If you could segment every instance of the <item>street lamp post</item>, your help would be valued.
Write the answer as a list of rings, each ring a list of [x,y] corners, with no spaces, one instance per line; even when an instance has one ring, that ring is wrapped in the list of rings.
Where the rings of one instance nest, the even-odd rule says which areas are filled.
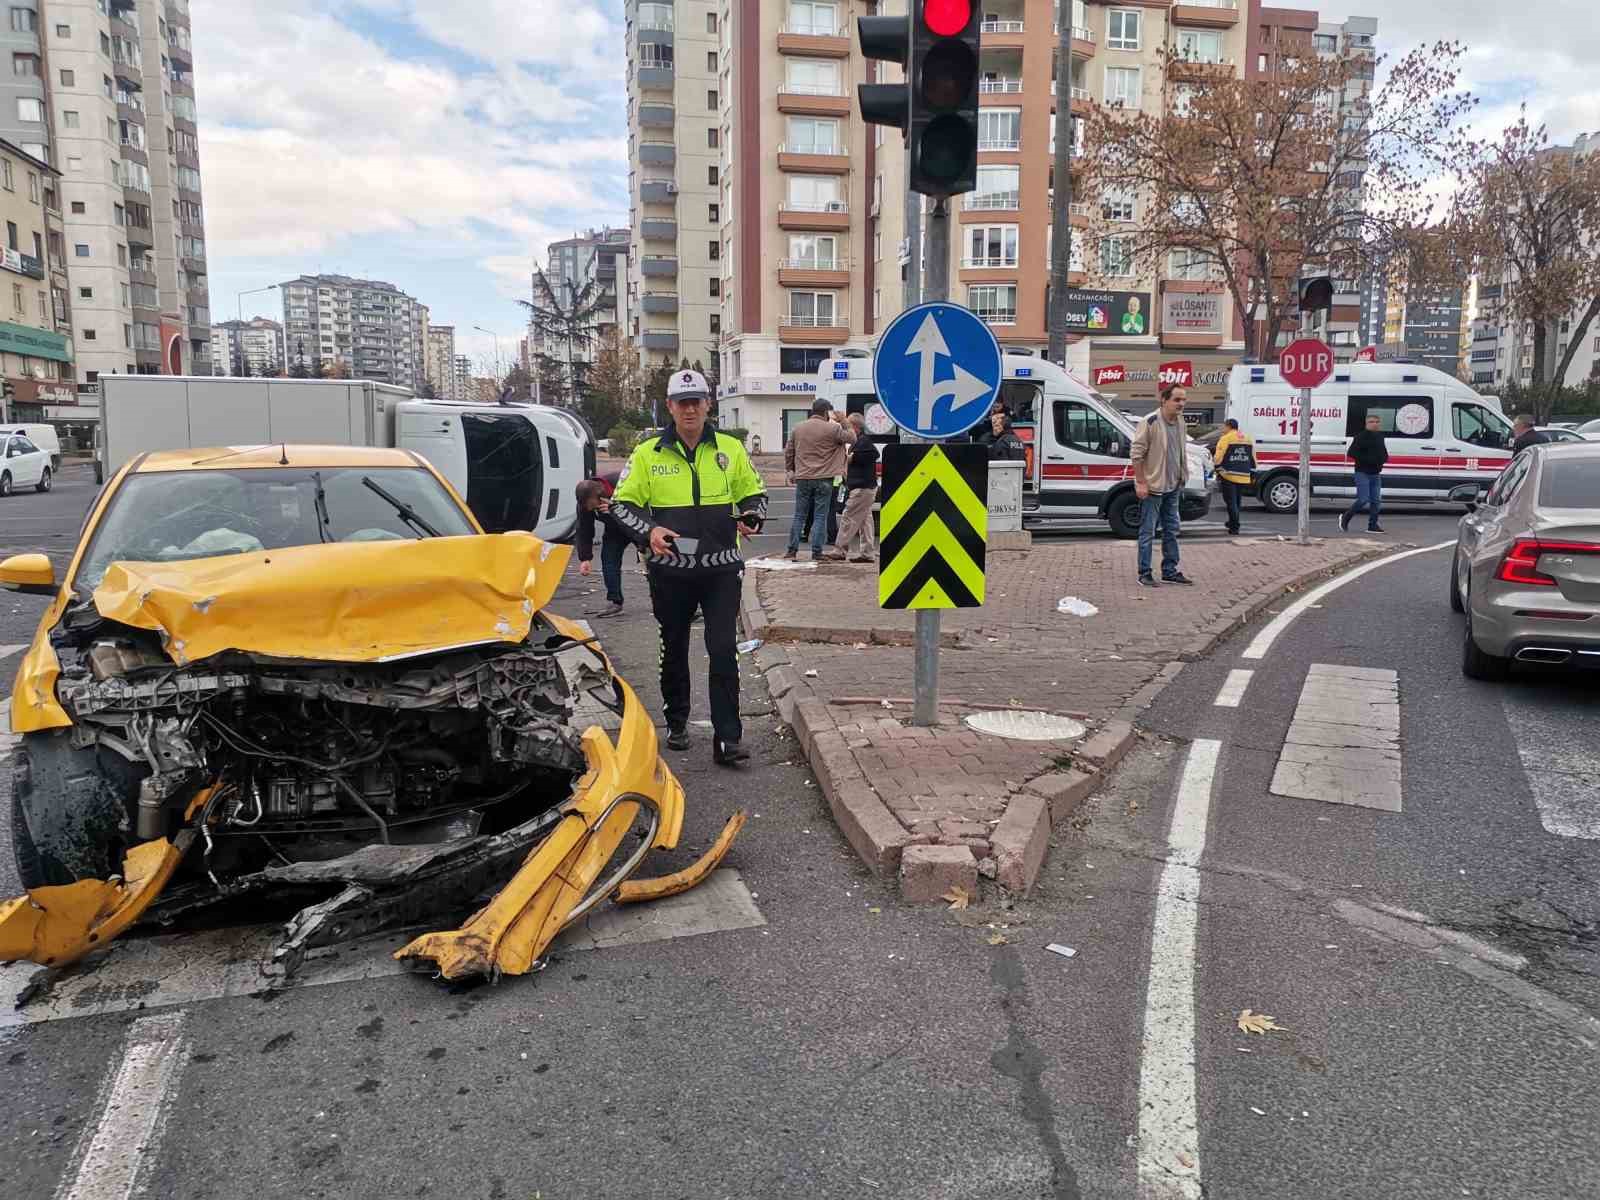
[[[260,288],[247,290],[237,294],[236,301],[236,313],[238,324],[243,325],[242,310],[242,302],[243,296],[256,294],[278,289],[279,285],[274,284]],[[242,373],[242,362],[244,353],[241,332],[236,328],[233,338],[230,338],[230,351],[233,344],[238,344],[238,363],[230,362],[230,368],[237,366],[236,374]]]

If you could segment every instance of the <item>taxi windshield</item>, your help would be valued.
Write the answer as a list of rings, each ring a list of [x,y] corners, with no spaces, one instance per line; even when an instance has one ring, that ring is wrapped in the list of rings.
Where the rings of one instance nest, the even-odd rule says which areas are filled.
[[[262,469],[217,469],[128,475],[117,491],[93,535],[74,582],[76,586],[93,590],[113,562],[173,562],[324,543],[399,540],[431,536],[464,536],[478,532],[456,502],[432,474],[420,468],[339,467],[315,469],[290,467]]]

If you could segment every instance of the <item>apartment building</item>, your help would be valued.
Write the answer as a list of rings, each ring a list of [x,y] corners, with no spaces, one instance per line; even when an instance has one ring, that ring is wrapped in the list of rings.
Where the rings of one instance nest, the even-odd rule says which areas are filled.
[[[219,376],[240,376],[271,377],[286,369],[286,361],[284,328],[280,323],[267,318],[256,317],[248,321],[230,320],[212,325],[210,331],[210,356],[213,374]]]
[[[1415,362],[1466,379],[1472,375],[1463,362],[1463,347],[1473,344],[1472,324],[1467,318],[1466,288],[1459,286],[1430,286],[1414,289],[1408,288],[1403,278],[1397,278],[1391,284],[1385,311],[1384,338],[1377,348],[1379,360]]]
[[[455,367],[455,327],[451,325],[429,325],[425,363],[422,375],[424,380],[431,384],[438,399],[459,400],[463,398],[457,391]]]
[[[549,297],[536,279],[533,284],[533,303],[541,309],[552,305],[569,314],[582,302],[597,308],[592,318],[591,340],[586,344],[576,341],[569,345],[552,334],[547,325],[531,317],[525,349],[519,359],[532,376],[537,374],[536,361],[542,356],[551,356],[562,363],[591,364],[602,341],[618,329],[627,330],[628,263],[631,233],[626,229],[603,228],[548,244],[544,276],[551,293]]]
[[[725,97],[722,28],[730,8],[756,7],[741,0],[626,0],[625,9],[631,252],[627,260],[626,304],[629,335],[646,370],[685,358],[704,361],[712,354],[722,331],[723,145]],[[759,106],[758,97],[750,96],[749,107]]]
[[[475,399],[476,394],[470,357],[463,355],[456,355],[453,361],[450,399],[465,401]]]
[[[55,195],[55,172],[47,164],[6,141],[0,140],[0,215],[5,239],[0,248],[0,374],[4,379],[4,400],[0,405],[9,420],[46,420],[46,407],[73,403],[76,397],[72,382],[72,347],[69,338],[58,330],[49,292],[50,286],[47,264],[47,197]]]
[[[423,376],[423,352],[418,340],[426,319],[417,311],[424,306],[391,283],[337,275],[305,275],[279,285],[283,299],[285,334],[290,365],[317,375],[339,370],[353,377],[417,389]]]

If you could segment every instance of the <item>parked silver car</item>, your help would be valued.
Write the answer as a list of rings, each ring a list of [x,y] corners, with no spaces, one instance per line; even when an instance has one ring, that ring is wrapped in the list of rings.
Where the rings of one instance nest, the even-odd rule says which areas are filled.
[[[1461,522],[1453,558],[1449,599],[1453,610],[1467,613],[1462,670],[1471,679],[1504,679],[1512,661],[1600,668],[1600,443],[1566,443],[1535,446],[1519,454]]]

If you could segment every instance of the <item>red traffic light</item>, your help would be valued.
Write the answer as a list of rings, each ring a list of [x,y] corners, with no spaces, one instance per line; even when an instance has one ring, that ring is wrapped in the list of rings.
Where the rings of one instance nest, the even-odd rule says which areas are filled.
[[[970,21],[972,13],[972,0],[924,0],[923,9],[924,22],[933,33],[940,36],[954,36],[964,31]]]

